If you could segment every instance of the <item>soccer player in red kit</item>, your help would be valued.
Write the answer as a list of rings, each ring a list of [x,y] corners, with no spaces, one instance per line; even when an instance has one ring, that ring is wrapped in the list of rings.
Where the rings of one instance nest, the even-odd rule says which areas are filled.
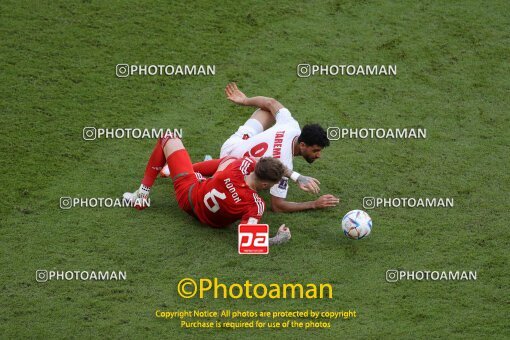
[[[272,158],[262,158],[258,161],[252,158],[247,157],[239,159],[225,158],[214,177],[205,179],[199,174],[194,172],[192,163],[189,156],[180,139],[169,135],[159,140],[149,160],[141,186],[135,193],[124,193],[124,199],[135,203],[135,208],[144,209],[150,189],[161,168],[166,162],[170,168],[176,197],[180,208],[203,223],[213,227],[224,227],[239,220],[243,223],[257,224],[264,213],[265,205],[263,200],[258,196],[257,191],[267,189],[279,182],[287,170],[279,160]],[[277,235],[269,244],[282,243],[290,238],[290,231],[282,224]]]

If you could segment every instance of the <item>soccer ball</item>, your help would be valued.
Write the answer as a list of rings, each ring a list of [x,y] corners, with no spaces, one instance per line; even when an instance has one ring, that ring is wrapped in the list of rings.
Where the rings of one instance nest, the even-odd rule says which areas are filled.
[[[348,238],[355,239],[361,239],[369,235],[371,231],[372,225],[372,221],[369,215],[365,211],[359,210],[352,210],[345,215],[342,220],[342,228],[344,233]]]

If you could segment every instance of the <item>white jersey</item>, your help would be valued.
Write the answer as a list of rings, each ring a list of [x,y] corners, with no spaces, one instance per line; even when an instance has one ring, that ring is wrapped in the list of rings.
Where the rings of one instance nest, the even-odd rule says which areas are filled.
[[[244,125],[224,143],[221,150],[220,157],[231,156],[238,158],[245,157],[271,157],[279,159],[285,166],[291,170],[293,169],[293,142],[299,137],[301,130],[298,123],[292,116],[288,109],[282,108],[276,114],[276,123],[270,128],[264,131],[258,133],[254,130]],[[288,190],[288,177],[283,177],[281,181],[272,187],[270,190],[271,195],[282,198],[286,198]]]

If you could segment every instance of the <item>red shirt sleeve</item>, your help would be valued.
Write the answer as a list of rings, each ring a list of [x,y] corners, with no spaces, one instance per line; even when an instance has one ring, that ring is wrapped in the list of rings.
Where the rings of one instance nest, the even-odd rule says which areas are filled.
[[[243,215],[240,224],[258,224],[263,215],[265,208],[265,203],[255,191],[250,199],[250,204],[247,212]]]
[[[256,160],[250,157],[245,157],[239,159],[235,161],[226,168],[228,168],[235,171],[238,170],[244,175],[248,175],[255,170]]]

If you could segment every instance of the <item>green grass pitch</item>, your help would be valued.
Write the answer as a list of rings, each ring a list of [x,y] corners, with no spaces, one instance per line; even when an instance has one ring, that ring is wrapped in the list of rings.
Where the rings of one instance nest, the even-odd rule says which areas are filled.
[[[510,7],[508,1],[377,1],[179,2],[65,1],[42,2],[6,0],[0,4],[0,176],[1,180],[0,275],[0,338],[274,338],[478,338],[503,339],[509,335],[509,187]],[[204,227],[178,209],[169,180],[158,179],[151,194],[152,204],[148,210],[94,208],[59,209],[59,197],[116,197],[137,188],[154,141],[132,139],[83,141],[82,127],[183,128],[184,141],[194,161],[206,154],[218,155],[221,144],[254,110],[235,106],[225,99],[223,87],[234,80],[247,94],[273,96],[286,105],[301,124],[317,122],[324,126],[427,128],[426,140],[376,140],[346,139],[333,142],[313,166],[297,158],[294,169],[322,180],[322,192],[338,195],[342,203],[334,209],[287,214],[266,213],[265,219],[273,234],[282,222],[292,228],[292,241],[263,256],[238,256],[236,227],[220,230]],[[332,321],[330,329],[182,329],[177,320],[162,320],[154,316],[155,310],[357,310],[358,318]],[[218,278],[223,282],[332,283],[335,298],[314,300],[184,299],[177,295],[176,283],[183,278]],[[381,208],[369,211],[375,225],[369,238],[352,242],[341,234],[340,220],[347,211],[360,208],[364,196],[397,197],[454,197],[453,209]],[[326,64],[397,64],[397,77],[296,77],[296,66],[301,63]],[[116,63],[141,64],[216,64],[216,75],[204,77],[135,76],[121,79],[115,76]],[[477,270],[477,281],[406,281],[386,283],[385,271],[392,268],[406,270]],[[67,281],[35,282],[35,270],[126,270],[127,281]],[[290,199],[307,201],[313,197],[291,186]]]

